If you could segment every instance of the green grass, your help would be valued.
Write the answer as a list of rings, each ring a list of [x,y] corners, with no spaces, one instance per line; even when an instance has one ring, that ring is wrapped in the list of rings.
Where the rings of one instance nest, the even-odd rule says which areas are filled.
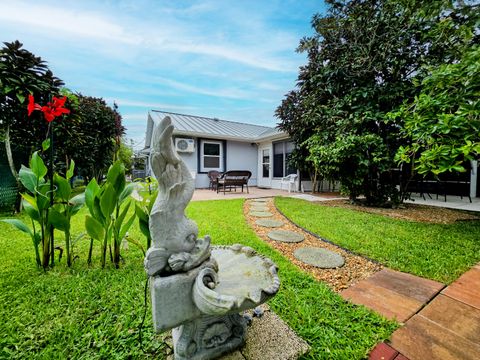
[[[100,269],[98,244],[96,249],[94,266],[88,267],[86,261],[88,242],[84,239],[78,247],[79,258],[71,269],[66,268],[64,261],[53,270],[46,273],[35,268],[32,246],[28,238],[8,225],[0,223],[0,358],[17,359],[121,359],[152,358],[154,349],[161,348],[157,357],[161,360],[163,343],[153,333],[149,308],[144,335],[147,356],[142,351],[138,343],[138,329],[143,310],[143,289],[145,278],[142,253],[130,245],[130,249],[124,252],[125,263],[118,271],[112,268]],[[307,358],[318,359],[363,359],[376,343],[389,337],[397,325],[384,319],[362,307],[355,306],[344,301],[326,286],[296,268],[285,258],[256,237],[245,221],[242,210],[243,200],[227,200],[191,203],[187,213],[198,223],[201,233],[211,235],[214,244],[226,244],[241,243],[250,246],[273,259],[280,268],[281,289],[275,298],[269,302],[272,308],[303,338],[313,347]],[[86,211],[82,210],[74,219],[74,233],[83,231],[83,222]],[[135,227],[129,234],[134,237],[141,238],[139,230]],[[62,241],[59,233],[56,240]]]
[[[406,272],[445,283],[450,283],[480,260],[480,221],[459,222],[452,224],[430,224],[389,218],[384,216],[336,207],[324,206],[297,199],[277,197],[274,203],[286,216],[299,225],[343,247],[376,260],[394,269]]]

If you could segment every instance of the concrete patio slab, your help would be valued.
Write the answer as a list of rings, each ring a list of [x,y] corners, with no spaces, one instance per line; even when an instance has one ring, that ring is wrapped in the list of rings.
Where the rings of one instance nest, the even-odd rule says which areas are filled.
[[[477,212],[480,212],[480,198],[472,198],[471,204],[467,196],[462,199],[458,196],[447,196],[447,202],[442,195],[437,200],[436,195],[432,195],[432,199],[427,196],[424,199],[417,194],[413,194],[412,199],[405,202],[412,203],[422,205],[426,205],[438,207],[442,207],[460,210],[465,210]]]

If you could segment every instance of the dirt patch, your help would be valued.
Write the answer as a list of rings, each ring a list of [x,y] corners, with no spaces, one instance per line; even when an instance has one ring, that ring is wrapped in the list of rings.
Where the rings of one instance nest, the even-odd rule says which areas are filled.
[[[252,200],[246,201],[244,207],[244,214],[249,224],[255,231],[260,238],[287,257],[291,262],[304,271],[308,272],[315,278],[326,283],[335,291],[339,292],[347,288],[357,282],[368,277],[374,273],[382,269],[382,265],[375,263],[360,256],[352,254],[336,246],[321,240],[297,227],[291,223],[282,215],[277,211],[273,203],[273,199],[269,199],[265,204],[273,215],[267,219],[280,220],[286,224],[274,230],[289,230],[301,234],[305,237],[304,241],[297,243],[287,243],[279,242],[269,239],[267,234],[274,229],[260,226],[254,222],[260,218],[249,215]],[[298,249],[303,247],[321,247],[337,253],[345,258],[345,264],[341,268],[329,269],[321,269],[304,263],[295,258],[293,253]]]
[[[396,209],[388,208],[377,208],[353,204],[352,204],[347,200],[331,200],[315,203],[321,206],[341,207],[359,211],[387,216],[393,218],[429,223],[444,224],[449,224],[460,221],[480,220],[480,217],[470,213],[458,210],[424,205],[407,203]]]

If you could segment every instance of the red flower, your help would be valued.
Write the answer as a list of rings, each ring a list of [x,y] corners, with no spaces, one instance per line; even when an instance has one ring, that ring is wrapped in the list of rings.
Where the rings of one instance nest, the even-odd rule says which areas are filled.
[[[27,109],[28,109],[28,116],[30,116],[33,111],[36,110],[41,110],[41,106],[37,104],[34,103],[34,97],[30,94],[28,97],[29,101]]]
[[[51,122],[57,117],[63,115],[61,114],[66,114],[70,113],[70,110],[64,107],[65,101],[66,101],[66,97],[59,98],[55,97],[52,98],[53,102],[48,102],[46,106],[41,106],[34,103],[34,99],[32,95],[29,95],[28,113],[29,117],[34,110],[40,110],[42,111],[47,122]]]

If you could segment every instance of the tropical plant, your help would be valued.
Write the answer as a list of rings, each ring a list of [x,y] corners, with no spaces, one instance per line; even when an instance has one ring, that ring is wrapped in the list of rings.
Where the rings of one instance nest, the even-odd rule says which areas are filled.
[[[19,172],[19,177],[21,182],[27,191],[21,194],[23,201],[23,206],[24,210],[31,220],[32,228],[30,228],[19,219],[6,219],[1,221],[9,223],[18,229],[30,235],[34,246],[36,263],[45,269],[50,265],[50,261],[53,250],[50,227],[52,226],[65,233],[67,260],[68,267],[72,265],[72,248],[73,244],[71,240],[70,229],[70,225],[71,217],[77,213],[83,205],[84,199],[83,194],[77,195],[71,198],[71,188],[68,180],[73,176],[74,164],[73,162],[70,168],[65,179],[56,173],[54,177],[54,198],[56,201],[52,206],[50,200],[50,180],[45,180],[48,170],[38,152],[34,152],[32,156],[28,167],[22,166]]]
[[[107,247],[109,250],[110,258],[116,268],[118,268],[120,263],[121,257],[120,251],[121,247],[121,243],[135,219],[135,213],[125,221],[131,205],[130,196],[134,188],[133,184],[126,184],[125,175],[125,168],[121,161],[116,161],[108,170],[106,181],[101,186],[97,183],[96,179],[92,179],[86,187],[85,196],[85,201],[89,210],[90,214],[86,216],[85,223],[86,231],[91,238],[88,262],[91,263],[91,257],[93,244],[93,240],[98,240],[101,244],[101,263],[103,269],[105,267],[106,261]]]
[[[155,178],[151,177],[147,177],[144,182],[137,182],[137,191],[139,198],[135,205],[135,211],[138,218],[139,226],[142,233],[146,239],[146,249],[150,249],[152,240],[149,227],[149,220],[152,207],[158,194],[158,184]],[[141,245],[140,247],[144,253],[146,252]]]

